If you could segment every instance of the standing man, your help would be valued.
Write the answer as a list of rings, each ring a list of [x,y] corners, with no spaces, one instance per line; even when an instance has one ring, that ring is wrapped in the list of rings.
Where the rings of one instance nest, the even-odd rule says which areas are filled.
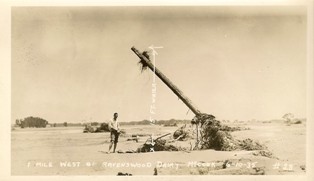
[[[118,138],[120,133],[119,124],[117,119],[118,117],[118,113],[114,113],[113,118],[109,123],[110,134],[111,142],[110,140],[109,150],[108,152],[109,154],[112,147],[112,145],[114,145],[113,152],[114,154],[117,146]]]

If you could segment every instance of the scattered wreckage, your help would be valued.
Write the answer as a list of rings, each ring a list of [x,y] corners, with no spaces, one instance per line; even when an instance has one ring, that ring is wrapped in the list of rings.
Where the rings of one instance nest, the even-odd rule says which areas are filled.
[[[254,141],[250,139],[240,140],[234,139],[230,133],[230,131],[234,131],[238,128],[232,128],[225,125],[222,125],[220,121],[216,120],[214,116],[210,114],[202,113],[192,102],[188,97],[184,95],[182,91],[167,78],[151,61],[149,56],[149,52],[145,51],[142,53],[134,47],[130,48],[137,56],[141,60],[137,63],[141,66],[142,72],[148,68],[155,74],[159,77],[161,81],[167,85],[170,89],[195,115],[191,122],[192,125],[195,125],[196,129],[196,138],[194,146],[191,147],[191,150],[206,149],[212,149],[226,151],[237,150],[241,149],[246,150],[260,150],[267,149],[267,147]],[[142,152],[150,151],[153,146],[154,151],[159,151],[168,150],[175,151],[180,150],[173,146],[166,144],[166,141],[158,138],[152,146],[153,141],[150,145],[145,142],[143,146],[138,149]],[[173,137],[176,140],[183,140],[191,138],[192,133],[184,127],[180,127],[179,129],[174,132]]]

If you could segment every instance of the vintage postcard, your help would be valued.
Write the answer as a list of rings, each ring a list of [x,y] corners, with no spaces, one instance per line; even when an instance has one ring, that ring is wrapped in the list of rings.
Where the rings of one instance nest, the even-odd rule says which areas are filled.
[[[33,6],[11,5],[10,10],[10,107],[9,127],[10,175],[6,180],[40,176],[50,179],[56,176],[91,176],[110,178],[118,176],[148,178],[167,178],[176,177],[190,179],[197,177],[207,179],[217,175],[231,178],[235,176],[274,179],[289,177],[307,180],[311,172],[308,163],[311,157],[309,150],[310,103],[311,95],[308,90],[313,86],[309,82],[311,59],[309,47],[311,10],[306,3],[302,5],[251,5],[247,6],[231,5],[142,6],[138,5],[114,6]]]

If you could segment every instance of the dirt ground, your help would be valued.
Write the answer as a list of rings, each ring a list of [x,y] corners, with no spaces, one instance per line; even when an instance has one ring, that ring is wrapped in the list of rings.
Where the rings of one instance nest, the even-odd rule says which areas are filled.
[[[299,124],[293,124],[288,126],[282,122],[257,122],[223,123],[232,126],[237,126],[251,128],[247,130],[238,131],[230,133],[236,138],[241,139],[250,138],[266,145],[269,151],[273,152],[274,157],[270,158],[262,155],[256,154],[257,151],[218,151],[212,150],[190,151],[178,151],[168,152],[168,151],[144,153],[115,153],[107,154],[109,142],[109,133],[83,133],[83,127],[32,128],[26,128],[24,129],[16,128],[12,130],[11,139],[11,171],[12,175],[116,175],[120,172],[135,175],[153,175],[154,173],[160,175],[234,175],[260,175],[305,174],[306,170],[306,127],[305,123]],[[120,137],[117,149],[124,152],[135,150],[147,140],[149,134],[156,136],[168,133],[172,133],[179,127],[167,127],[154,125],[142,126],[123,126],[127,134]],[[133,134],[143,134],[138,143],[134,141],[126,141]],[[184,144],[191,144],[188,142],[176,142],[177,145]]]

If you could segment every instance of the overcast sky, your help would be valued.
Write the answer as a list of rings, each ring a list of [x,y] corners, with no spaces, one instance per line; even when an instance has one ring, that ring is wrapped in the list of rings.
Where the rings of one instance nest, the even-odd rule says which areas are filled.
[[[133,45],[141,51],[148,50],[149,45],[162,46],[156,57],[156,66],[184,92],[202,112],[213,114],[219,119],[239,120],[258,119],[264,120],[281,118],[285,113],[291,112],[297,117],[306,117],[306,9],[301,7],[183,7],[90,7],[86,8],[48,7],[44,8],[16,7],[12,10],[12,120],[29,116],[39,116],[51,122],[107,121],[115,111],[120,114],[120,121],[137,121],[149,118],[152,101],[152,72],[148,70],[142,74],[137,64],[139,60],[130,49]],[[151,116],[155,119],[192,119],[193,113],[157,78],[156,114]]]

